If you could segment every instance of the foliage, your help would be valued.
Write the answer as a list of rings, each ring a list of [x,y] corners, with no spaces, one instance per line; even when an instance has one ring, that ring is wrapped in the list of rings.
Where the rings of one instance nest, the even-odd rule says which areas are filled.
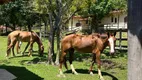
[[[123,10],[127,11],[127,0],[111,0],[112,8],[112,10]]]
[[[91,14],[95,16],[96,16],[96,18],[97,20],[101,20],[104,16],[110,12],[112,6],[111,5],[110,0],[105,1],[107,0],[100,0],[96,1],[92,6],[91,4],[90,10],[90,14]]]
[[[33,9],[33,8],[30,1],[28,0],[15,0],[15,1],[7,3],[7,4],[0,5],[0,20],[1,20],[0,24],[5,24],[13,27],[14,29],[15,27],[15,25],[22,26],[31,25],[35,23],[35,22],[38,18],[36,14],[34,14]]]

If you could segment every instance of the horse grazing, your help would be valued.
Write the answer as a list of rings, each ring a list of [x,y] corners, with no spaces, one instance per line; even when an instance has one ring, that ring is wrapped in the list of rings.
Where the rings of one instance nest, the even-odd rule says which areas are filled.
[[[39,50],[39,54],[42,56],[43,55],[44,47],[42,43],[42,42],[39,37],[35,32],[31,31],[30,32],[26,31],[14,31],[12,32],[8,35],[7,48],[7,56],[6,54],[7,58],[10,54],[11,50],[12,47],[13,56],[15,56],[14,49],[16,42],[18,45],[20,41],[23,42],[28,42],[28,45],[26,46],[27,48],[30,44],[29,53],[29,54],[27,55],[32,56],[32,50],[34,42],[36,42],[38,45]],[[25,51],[26,50],[24,50],[23,55]]]
[[[78,74],[75,70],[73,65],[72,63],[74,52],[75,50],[79,52],[86,53],[92,53],[93,55],[93,59],[92,59],[93,61],[90,67],[89,73],[93,75],[92,69],[95,62],[97,62],[98,68],[98,73],[101,80],[103,80],[102,74],[101,73],[101,69],[100,71],[101,67],[100,54],[106,47],[106,46],[110,46],[110,54],[113,54],[115,51],[115,42],[116,38],[115,37],[116,33],[111,33],[111,34],[109,33],[105,34],[107,33],[101,34],[96,33],[89,35],[85,35],[71,34],[64,37],[61,42],[61,52],[60,61],[59,72],[60,72],[59,76],[63,76],[63,77],[65,76],[62,71],[62,66],[63,62],[64,64],[67,69],[66,57],[65,57],[68,51],[69,53],[69,61],[71,68],[71,69],[74,74]]]

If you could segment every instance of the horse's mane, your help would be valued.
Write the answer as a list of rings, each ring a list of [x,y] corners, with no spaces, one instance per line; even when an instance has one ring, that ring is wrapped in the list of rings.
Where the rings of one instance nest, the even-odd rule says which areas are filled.
[[[76,34],[76,32],[74,31],[72,32],[67,33],[64,35],[68,36],[66,35]]]
[[[97,36],[99,38],[104,39],[108,37],[107,33],[93,33],[92,36]]]

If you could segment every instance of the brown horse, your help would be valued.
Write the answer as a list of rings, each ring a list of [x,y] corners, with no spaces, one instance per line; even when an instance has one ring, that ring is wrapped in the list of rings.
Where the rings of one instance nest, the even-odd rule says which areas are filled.
[[[66,58],[67,57],[65,57],[68,51],[69,53],[69,61],[71,68],[71,69],[74,74],[78,74],[75,70],[73,65],[72,63],[74,52],[75,50],[79,52],[86,53],[92,53],[93,55],[93,61],[90,67],[90,74],[94,75],[93,74],[92,69],[95,62],[96,60],[98,67],[98,73],[101,80],[103,80],[103,79],[100,68],[101,68],[100,54],[106,47],[107,46],[109,45],[110,47],[110,52],[112,55],[115,51],[114,46],[115,48],[115,39],[116,41],[115,34],[117,33],[109,34],[110,33],[106,34],[101,34],[96,33],[89,35],[85,35],[71,34],[64,37],[61,42],[61,51],[60,62],[60,66],[59,70],[60,72],[59,76],[63,76],[63,77],[65,76],[62,71],[62,66],[63,62],[64,64],[67,69]]]
[[[39,37],[35,32],[31,31],[32,32],[24,31],[14,31],[12,32],[8,35],[7,48],[7,55],[6,56],[8,57],[11,51],[11,47],[12,48],[13,56],[15,56],[14,49],[16,43],[20,44],[19,43],[20,41],[23,42],[28,42],[28,45],[26,46],[30,45],[29,52],[29,54],[27,55],[32,56],[32,50],[34,42],[36,42],[38,45],[39,50],[39,54],[42,56],[43,55],[44,47],[42,43],[42,42]]]

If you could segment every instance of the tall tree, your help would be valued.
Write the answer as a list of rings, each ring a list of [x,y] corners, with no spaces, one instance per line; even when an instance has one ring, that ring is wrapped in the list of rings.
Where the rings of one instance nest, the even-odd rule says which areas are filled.
[[[48,46],[49,46],[48,49],[48,57],[47,58],[48,64],[53,64],[53,60],[54,50],[54,41],[55,29],[53,23],[54,25],[54,21],[55,19],[53,17],[54,5],[55,1],[47,0],[37,0],[33,3],[35,4],[35,9],[34,10],[41,15],[42,15],[41,20],[46,24],[45,27],[48,27],[47,23],[49,23],[49,30],[50,28],[48,40],[49,41]]]
[[[142,59],[142,0],[128,0],[128,80],[142,80],[142,63],[141,65]]]

